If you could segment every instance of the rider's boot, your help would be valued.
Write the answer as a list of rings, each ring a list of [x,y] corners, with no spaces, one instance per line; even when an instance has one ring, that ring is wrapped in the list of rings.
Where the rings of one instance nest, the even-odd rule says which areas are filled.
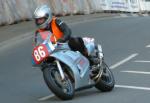
[[[88,59],[90,62],[90,69],[91,73],[90,74],[90,78],[95,80],[94,77],[95,79],[98,74],[100,69],[99,70],[100,64],[99,66],[100,62],[100,59],[96,57],[89,57]]]
[[[100,66],[100,63],[103,57],[103,55],[102,50],[101,52],[97,46],[95,48],[95,55],[93,56],[94,55],[88,56],[88,59],[90,62],[91,73],[90,76],[92,80],[93,78],[94,80],[95,76],[96,78],[99,73],[100,68],[99,70]]]
[[[88,59],[90,63],[91,67],[93,65],[98,65],[100,63],[100,59],[96,57],[90,56],[89,55]]]
[[[100,61],[99,57],[95,55],[96,56],[89,55],[87,49],[85,49],[83,53],[84,56],[87,57],[88,61],[89,59],[90,65],[90,66],[99,64],[100,62]]]

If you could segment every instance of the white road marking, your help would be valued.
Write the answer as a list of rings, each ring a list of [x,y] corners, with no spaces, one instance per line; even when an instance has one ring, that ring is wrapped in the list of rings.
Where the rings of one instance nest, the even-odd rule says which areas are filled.
[[[134,86],[122,85],[115,85],[115,87],[120,88],[130,89],[143,90],[150,91],[150,88],[148,87],[142,87]]]
[[[150,45],[147,45],[144,47],[149,48],[150,48]]]
[[[129,17],[125,14],[120,14],[121,17]]]
[[[52,94],[51,95],[43,97],[38,99],[38,101],[45,101],[55,96]]]
[[[114,69],[127,62],[132,59],[138,55],[138,53],[135,53],[131,55],[119,62],[111,66],[110,65],[110,69]]]
[[[144,63],[150,63],[150,61],[142,60],[137,60],[133,62]]]
[[[145,15],[145,17],[150,15],[146,14],[143,14],[144,17]]]
[[[120,71],[123,72],[129,73],[142,74],[150,74],[150,72],[138,71]]]
[[[116,88],[121,88],[130,89],[141,90],[150,91],[150,88],[148,87],[140,87],[136,86],[122,85],[115,85]],[[38,99],[38,101],[45,101],[53,97],[54,97],[53,93],[52,95],[46,96]]]
[[[138,17],[138,15],[136,14],[132,14],[133,17]]]

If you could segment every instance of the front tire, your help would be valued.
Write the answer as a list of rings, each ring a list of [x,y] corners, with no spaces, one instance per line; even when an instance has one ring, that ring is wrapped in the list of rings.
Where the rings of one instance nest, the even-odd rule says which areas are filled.
[[[114,77],[112,72],[104,61],[102,63],[103,70],[104,70],[102,75],[98,82],[97,82],[95,86],[97,89],[102,91],[103,92],[111,91],[114,87],[115,83]]]
[[[73,98],[74,94],[74,88],[73,84],[70,79],[68,75],[65,73],[64,72],[65,78],[65,79],[66,80],[62,81],[58,70],[55,66],[51,66],[46,68],[43,70],[43,76],[46,83],[50,90],[58,97],[63,100],[69,100]]]

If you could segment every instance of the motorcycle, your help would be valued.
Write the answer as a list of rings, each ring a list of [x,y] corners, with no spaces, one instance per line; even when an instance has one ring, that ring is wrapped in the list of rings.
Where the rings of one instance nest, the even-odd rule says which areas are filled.
[[[100,59],[98,64],[90,65],[89,60],[85,57],[78,51],[72,51],[69,47],[67,42],[65,43],[54,43],[49,39],[52,35],[52,33],[50,32],[46,32],[47,36],[47,38],[43,41],[39,42],[34,48],[32,52],[32,63],[35,67],[39,66],[43,73],[44,80],[50,90],[58,97],[63,100],[68,100],[73,98],[75,93],[75,91],[79,91],[81,90],[90,88],[95,87],[99,90],[103,92],[111,91],[114,87],[115,83],[114,77],[112,72],[104,61],[104,54],[103,56],[101,45],[95,45],[94,40],[93,38],[84,37],[83,39],[89,55],[92,55],[92,57]]]

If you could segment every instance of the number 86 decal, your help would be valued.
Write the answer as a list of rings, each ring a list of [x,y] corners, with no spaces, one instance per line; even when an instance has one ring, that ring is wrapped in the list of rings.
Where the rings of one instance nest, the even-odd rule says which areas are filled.
[[[36,63],[38,64],[49,55],[48,52],[48,51],[45,45],[43,44],[39,46],[35,48],[34,47],[33,53],[33,57]]]

